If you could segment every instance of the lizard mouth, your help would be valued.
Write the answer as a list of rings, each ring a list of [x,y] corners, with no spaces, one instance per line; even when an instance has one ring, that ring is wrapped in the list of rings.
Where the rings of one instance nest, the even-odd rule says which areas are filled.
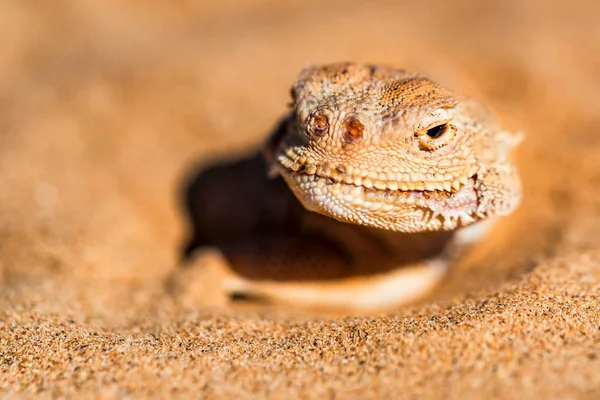
[[[308,175],[314,175],[338,183],[379,190],[400,191],[444,192],[453,193],[461,189],[471,179],[477,174],[477,167],[473,165],[467,173],[457,176],[452,174],[440,175],[423,174],[418,172],[412,173],[395,173],[393,180],[388,174],[360,170],[351,166],[336,166],[328,163],[321,165],[311,165],[303,164],[300,160],[294,161],[299,157],[287,154],[279,157],[279,166],[291,174]]]
[[[346,178],[340,174],[331,176],[320,173],[308,173],[306,169],[299,168],[296,172],[290,168],[283,168],[282,175],[299,200],[309,209],[342,221],[357,223],[390,229],[386,226],[392,218],[402,231],[442,230],[450,230],[460,226],[465,226],[480,219],[486,218],[487,214],[477,210],[479,202],[475,188],[476,175],[461,180],[462,183],[457,190],[450,186],[450,190],[445,190],[445,184],[438,185],[439,189],[428,189],[426,185],[417,183],[400,183],[396,189],[394,185],[376,185]],[[426,228],[416,227],[415,220],[422,220],[428,224]]]

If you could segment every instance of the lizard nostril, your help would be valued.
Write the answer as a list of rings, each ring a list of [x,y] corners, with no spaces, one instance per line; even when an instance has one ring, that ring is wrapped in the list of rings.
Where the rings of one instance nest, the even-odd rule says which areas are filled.
[[[312,135],[320,137],[325,135],[329,129],[329,121],[326,115],[318,114],[312,117],[311,130]]]
[[[362,138],[364,130],[364,126],[360,120],[356,117],[352,117],[347,119],[344,125],[345,130],[344,131],[344,141],[347,143],[354,143]]]

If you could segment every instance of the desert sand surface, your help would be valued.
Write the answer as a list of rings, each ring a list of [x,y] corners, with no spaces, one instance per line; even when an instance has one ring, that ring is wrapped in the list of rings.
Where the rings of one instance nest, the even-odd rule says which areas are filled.
[[[11,1],[0,3],[0,33],[4,39],[0,56],[0,385],[1,397],[190,398],[600,398],[600,31],[598,2],[474,1],[258,1],[56,1]],[[257,147],[288,105],[290,83],[305,64],[347,61],[382,63],[416,70],[487,105],[508,129],[527,133],[515,156],[524,183],[524,200],[517,212],[505,219],[456,266],[448,280],[428,300],[380,315],[343,315],[278,306],[225,303],[210,287],[210,274],[200,272],[175,289],[166,284],[178,263],[189,226],[180,203],[186,180],[205,159],[244,153]]]

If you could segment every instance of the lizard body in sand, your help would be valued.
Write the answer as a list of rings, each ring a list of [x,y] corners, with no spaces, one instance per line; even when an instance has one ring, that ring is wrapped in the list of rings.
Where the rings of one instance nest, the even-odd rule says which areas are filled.
[[[368,310],[387,308],[415,300],[423,296],[437,284],[456,255],[482,235],[485,222],[495,215],[508,215],[519,204],[521,193],[520,179],[508,154],[520,139],[500,128],[475,101],[461,98],[430,80],[413,73],[379,66],[341,63],[304,69],[292,87],[292,110],[279,124],[265,146],[263,160],[246,161],[205,172],[195,184],[189,206],[196,231],[190,249],[208,245],[220,247],[231,265],[250,265],[224,277],[223,288],[246,296],[300,304]],[[274,180],[253,179],[265,165]],[[269,278],[269,271],[288,271],[287,279]],[[263,276],[253,276],[252,268],[263,268]],[[302,271],[320,271],[306,278]],[[243,242],[250,237],[254,239],[253,245]],[[327,275],[328,267],[338,272]]]

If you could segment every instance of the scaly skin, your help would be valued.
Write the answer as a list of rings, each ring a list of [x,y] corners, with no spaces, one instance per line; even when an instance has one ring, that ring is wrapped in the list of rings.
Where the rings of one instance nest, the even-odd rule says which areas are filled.
[[[277,180],[251,179],[260,162],[250,160],[211,169],[195,184],[193,204],[202,205],[193,215],[194,224],[202,233],[191,246],[214,245],[221,248],[227,262],[237,273],[226,271],[220,284],[226,292],[302,305],[335,307],[369,312],[392,307],[419,299],[436,286],[455,257],[482,235],[485,220],[512,212],[520,201],[521,185],[515,168],[508,158],[510,151],[519,140],[496,125],[474,101],[462,99],[431,81],[412,73],[383,67],[345,63],[304,69],[292,88],[293,110],[281,122],[266,144],[264,153],[272,178],[281,175],[302,206],[290,195],[286,196],[285,187]],[[269,268],[298,277],[305,271],[319,272],[307,278],[277,279],[266,274],[256,280],[248,278],[256,268]],[[249,236],[255,241],[249,246],[238,239]],[[339,272],[327,275],[328,267]]]
[[[400,232],[414,232],[452,230],[495,215],[507,215],[518,205],[521,193],[519,179],[514,166],[508,159],[508,153],[516,142],[515,138],[495,125],[476,103],[468,100],[462,101],[452,93],[429,80],[407,72],[380,67],[349,64],[336,64],[305,69],[292,88],[293,110],[288,120],[286,131],[271,144],[273,170],[280,173],[298,198],[306,208],[341,221]],[[427,131],[440,126],[443,132],[436,138],[429,137]]]

